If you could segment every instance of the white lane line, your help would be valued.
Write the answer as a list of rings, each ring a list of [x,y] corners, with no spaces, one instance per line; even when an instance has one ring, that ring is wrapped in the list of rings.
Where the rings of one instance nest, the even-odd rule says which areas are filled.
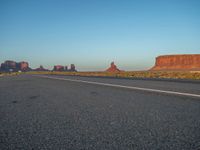
[[[100,85],[114,87],[123,88],[137,90],[152,92],[161,93],[169,94],[178,95],[185,96],[196,97],[200,98],[200,95],[199,94],[185,93],[172,91],[162,90],[148,88],[144,88],[131,86],[127,86],[115,84],[104,83],[100,82],[88,81],[76,79],[68,79],[64,78],[52,77],[41,75],[34,75],[34,76],[43,78],[54,79],[59,80],[63,80],[82,83],[92,84],[96,85]]]

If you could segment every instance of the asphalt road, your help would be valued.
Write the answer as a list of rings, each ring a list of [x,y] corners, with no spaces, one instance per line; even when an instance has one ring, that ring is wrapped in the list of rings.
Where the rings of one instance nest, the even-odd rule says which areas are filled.
[[[183,94],[187,93],[196,95],[200,95],[200,82],[159,81],[149,80],[135,80],[119,79],[60,76],[47,76],[52,78],[26,75],[20,75],[22,76],[0,77],[0,149],[4,150],[9,149],[19,150],[44,149],[73,149],[77,150],[82,149],[100,149],[105,150],[109,149],[120,150],[132,149],[147,150],[161,149],[172,150],[200,150],[200,98],[194,96],[169,93],[164,93],[156,91],[147,91],[140,89],[130,89],[125,87],[135,87],[149,89],[155,89],[165,91],[175,91]],[[111,84],[123,86],[111,86]]]

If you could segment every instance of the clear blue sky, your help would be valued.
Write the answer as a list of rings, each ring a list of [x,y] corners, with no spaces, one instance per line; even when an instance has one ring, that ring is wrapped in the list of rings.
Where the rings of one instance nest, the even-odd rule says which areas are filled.
[[[129,70],[140,70],[147,69],[154,65],[155,57],[159,55],[171,54],[194,53],[200,53],[200,0],[0,0],[0,63],[8,59],[18,61],[24,60],[29,62],[32,68],[38,67],[41,63],[45,68],[52,68],[54,64],[68,65],[73,62],[79,70],[105,70],[112,60],[116,62],[120,69]]]

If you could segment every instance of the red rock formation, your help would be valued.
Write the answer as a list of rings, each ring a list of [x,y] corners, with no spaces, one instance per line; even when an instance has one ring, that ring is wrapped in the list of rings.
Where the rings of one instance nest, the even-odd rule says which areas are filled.
[[[150,69],[153,70],[171,70],[200,70],[200,54],[185,54],[183,55],[165,55],[157,57],[156,60],[155,66],[152,68]]]
[[[50,71],[47,69],[45,69],[41,64],[40,67],[33,70],[36,71]]]
[[[69,68],[68,70],[68,66],[66,66],[58,65],[54,66],[53,71],[67,71],[76,72],[76,69],[74,64],[71,64],[70,70]]]
[[[56,65],[56,67],[55,65],[53,71],[64,71],[64,66],[60,65]]]
[[[65,66],[65,71],[68,71],[68,66]]]
[[[110,68],[107,69],[106,72],[120,72],[120,71],[114,63],[115,62],[112,62]]]
[[[13,70],[17,69],[17,63],[14,61],[9,60],[5,61],[5,62],[1,64],[1,68],[6,71],[10,70],[11,69],[15,69]]]
[[[25,62],[23,61],[18,63],[19,69],[19,70],[24,71],[28,71],[29,70],[29,66],[28,62]]]
[[[5,72],[10,71],[28,71],[32,69],[28,67],[30,66],[29,65],[28,62],[24,62],[24,61],[18,63],[14,61],[9,60],[5,61],[5,62],[1,64],[1,70],[3,71],[7,71]]]
[[[77,71],[74,64],[71,64],[70,69],[67,71],[76,72]]]

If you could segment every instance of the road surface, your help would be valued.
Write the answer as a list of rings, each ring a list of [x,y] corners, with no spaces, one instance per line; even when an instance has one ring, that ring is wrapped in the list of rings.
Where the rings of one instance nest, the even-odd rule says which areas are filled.
[[[200,149],[200,82],[141,80],[132,80],[124,79],[64,76],[42,76],[20,75],[21,76],[4,77],[0,77],[0,149],[59,149],[73,149],[77,150],[82,149],[98,149],[105,150],[109,149],[120,150],[144,149],[150,150],[158,149],[175,150],[183,149],[181,150]]]

